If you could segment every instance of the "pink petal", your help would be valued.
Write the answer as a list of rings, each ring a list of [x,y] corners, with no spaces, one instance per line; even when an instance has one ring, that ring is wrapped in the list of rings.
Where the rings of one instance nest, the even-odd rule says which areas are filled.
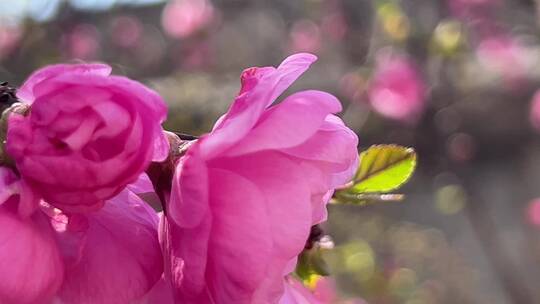
[[[327,302],[321,302],[315,298],[315,296],[305,287],[300,282],[296,280],[291,278],[287,278],[284,283],[285,288],[285,292],[279,302],[279,304],[323,304]]]
[[[341,106],[338,100],[333,96],[327,93],[319,91],[303,91],[290,96],[281,103],[265,111],[257,123],[250,132],[249,136],[237,143],[227,154],[231,156],[250,153],[263,150],[289,148],[301,144],[315,134],[324,121],[326,116],[330,113],[335,113],[341,111]],[[323,146],[320,141],[317,146]]]
[[[136,194],[140,194],[152,192],[154,191],[154,188],[151,181],[146,173],[142,173],[137,179],[136,181],[128,185],[127,188],[130,191]]]
[[[181,227],[190,228],[198,225],[208,213],[208,201],[209,187],[207,167],[200,157],[199,149],[200,145],[196,144],[189,151],[186,156],[182,158],[176,168],[172,183],[172,187],[170,201],[168,205],[169,211],[168,215],[172,219]]]
[[[243,75],[243,84],[247,82],[249,89],[242,88],[240,95],[237,97],[224,118],[220,120],[220,124],[214,128],[212,137],[208,139],[201,149],[202,153],[205,158],[215,155],[233,145],[239,140],[244,137],[258,120],[263,111],[278,97],[303,73],[307,70],[312,63],[317,59],[315,55],[305,54],[298,54],[288,57],[276,70],[266,68],[260,73],[252,69],[243,73],[255,74],[253,76],[247,76]]]
[[[105,64],[78,64],[76,65],[62,64],[50,65],[33,73],[17,91],[17,97],[27,103],[33,102],[34,98],[33,89],[36,84],[46,80],[60,75],[88,73],[89,74],[95,74],[104,76],[108,76],[112,70],[111,67]]]
[[[71,217],[66,230],[58,235],[66,265],[66,276],[58,297],[67,304],[131,303],[145,295],[161,277],[163,263],[157,235],[158,218],[155,212],[133,193],[126,190],[104,204],[103,208],[94,213]]]
[[[133,304],[175,304],[172,296],[172,292],[171,283],[167,280],[165,278],[161,278],[146,295],[144,295],[142,299]]]
[[[0,267],[2,275],[0,281],[0,303],[9,304],[46,303],[50,301],[62,283],[63,271],[63,266],[51,227],[46,216],[40,212],[36,212],[33,216],[26,219],[19,218],[16,213],[9,210],[8,206],[0,206],[0,258]]]
[[[174,289],[174,296],[176,300],[182,299],[187,303],[205,303],[209,302],[207,288],[205,285],[205,274],[207,265],[208,247],[211,225],[211,216],[206,216],[198,225],[192,228],[182,229],[173,221],[163,217],[161,222],[160,237],[163,249],[163,254],[165,258],[165,277],[172,282]]]
[[[324,169],[332,178],[329,188],[334,188],[342,185],[350,181],[356,170],[358,165],[358,155],[357,151],[358,139],[357,135],[351,130],[345,126],[341,120],[335,116],[329,114],[326,118],[320,129],[309,139],[300,145],[282,150],[282,152],[300,159],[312,161],[319,165],[319,169]]]

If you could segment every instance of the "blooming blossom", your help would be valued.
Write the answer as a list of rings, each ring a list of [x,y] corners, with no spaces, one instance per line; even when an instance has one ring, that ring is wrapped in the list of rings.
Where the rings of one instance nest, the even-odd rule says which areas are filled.
[[[271,105],[317,58],[309,54],[297,54],[286,59],[278,68],[268,67],[247,69],[243,74],[241,90],[227,113],[219,119],[210,133],[197,140],[179,162],[173,180],[172,191],[162,223],[162,240],[165,258],[165,273],[174,285],[174,295],[177,302],[186,303],[277,303],[284,293],[283,279],[294,269],[296,258],[304,247],[311,226],[326,219],[325,204],[336,187],[349,181],[357,166],[357,136],[334,114],[342,110],[339,101],[328,93],[312,90],[299,92],[288,97],[278,104]]]

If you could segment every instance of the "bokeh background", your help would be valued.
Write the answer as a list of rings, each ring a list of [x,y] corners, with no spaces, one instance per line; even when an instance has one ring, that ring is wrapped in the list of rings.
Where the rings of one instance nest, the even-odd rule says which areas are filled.
[[[311,88],[326,90],[338,96],[344,105],[343,120],[360,135],[360,149],[379,143],[394,143],[414,147],[419,155],[419,165],[412,181],[399,191],[407,195],[403,202],[378,204],[363,207],[350,205],[330,206],[330,221],[324,229],[335,239],[336,248],[328,257],[342,299],[360,297],[374,304],[485,303],[540,303],[540,198],[540,125],[540,85],[540,0],[110,0],[1,0],[0,5],[0,80],[19,85],[34,70],[47,64],[62,62],[103,61],[113,66],[116,73],[137,79],[156,89],[168,102],[170,110],[166,128],[186,133],[199,134],[207,132],[238,92],[240,71],[251,66],[276,65],[290,53],[305,51],[317,54],[320,59],[290,91]]]

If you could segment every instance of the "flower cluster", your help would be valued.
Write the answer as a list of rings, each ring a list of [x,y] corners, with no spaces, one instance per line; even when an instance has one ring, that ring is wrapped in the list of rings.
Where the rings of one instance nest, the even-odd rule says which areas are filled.
[[[166,115],[166,107],[159,95],[137,82],[110,74],[110,67],[99,64],[62,65],[49,66],[33,74],[16,92],[19,103],[6,110],[4,154],[0,171],[0,268],[0,303],[281,303],[303,303],[309,300],[291,296],[289,277],[314,225],[326,219],[326,205],[336,187],[349,182],[358,164],[356,135],[334,114],[342,110],[339,101],[328,93],[311,90],[296,93],[275,104],[276,99],[317,59],[311,54],[297,54],[288,58],[278,67],[251,68],[242,73],[240,91],[227,113],[219,119],[210,133],[179,146],[161,127]],[[159,198],[163,212],[159,214],[145,201],[150,197]]]

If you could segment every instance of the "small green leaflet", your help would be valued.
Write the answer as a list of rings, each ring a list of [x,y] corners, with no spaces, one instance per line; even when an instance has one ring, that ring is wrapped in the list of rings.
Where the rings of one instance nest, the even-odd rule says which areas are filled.
[[[375,145],[360,154],[360,163],[359,168],[353,180],[353,186],[346,191],[350,193],[385,193],[395,190],[405,183],[412,175],[416,166],[417,156],[414,149],[395,145]]]

